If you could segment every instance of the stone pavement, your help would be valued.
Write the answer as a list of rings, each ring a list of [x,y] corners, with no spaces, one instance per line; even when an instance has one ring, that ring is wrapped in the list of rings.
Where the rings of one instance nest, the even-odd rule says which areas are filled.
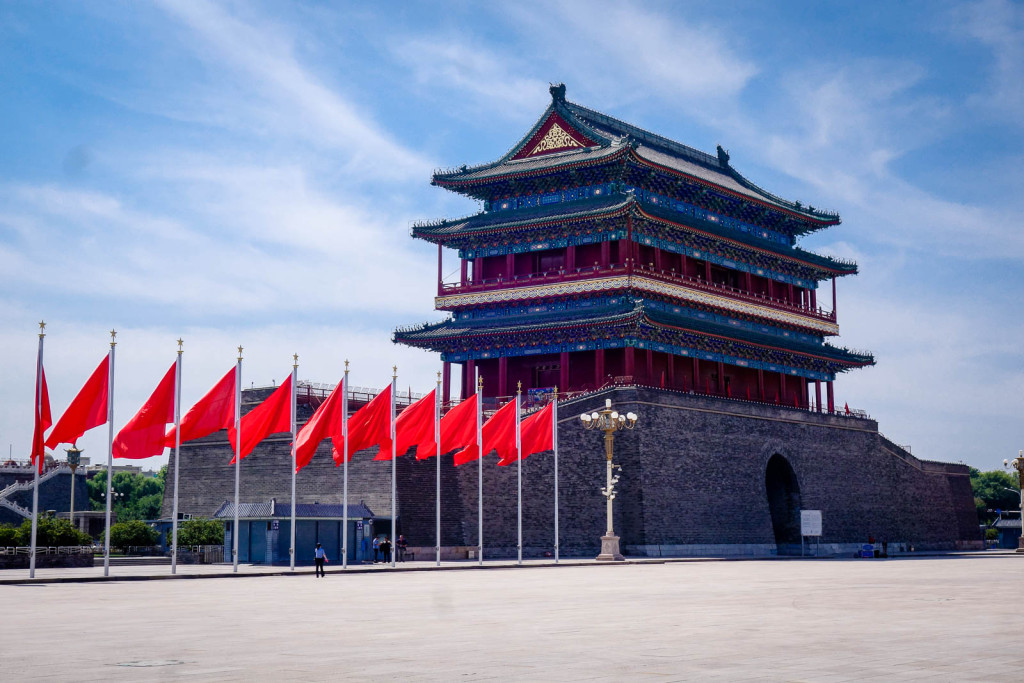
[[[1018,681],[1024,679],[1024,644],[1018,592],[1024,585],[1024,555],[983,555],[889,560],[766,560],[599,565],[590,562],[527,570],[500,566],[487,571],[333,572],[321,580],[308,573],[200,580],[0,584],[0,676],[5,680],[353,680],[808,680],[953,680]]]

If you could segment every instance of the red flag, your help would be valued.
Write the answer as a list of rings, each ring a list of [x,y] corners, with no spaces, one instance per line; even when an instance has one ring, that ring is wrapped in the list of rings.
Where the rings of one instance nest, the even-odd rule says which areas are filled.
[[[191,408],[182,418],[180,426],[182,442],[200,438],[220,429],[230,429],[234,423],[235,384],[236,368],[233,368]],[[173,426],[166,434],[164,445],[168,447],[175,447],[175,434]]]
[[[390,433],[391,405],[391,386],[389,383],[376,397],[350,417],[348,423],[348,460],[357,452],[375,446],[379,447],[378,459],[390,459],[391,443]],[[333,457],[337,465],[343,464],[344,440],[340,434],[332,438],[334,448]]]
[[[520,428],[521,432],[521,446],[523,459],[532,454],[553,449],[553,409],[552,404],[548,404],[545,408],[531,415],[521,422]],[[514,447],[509,457],[503,458],[497,465],[506,466],[516,462]]]
[[[467,399],[461,402],[441,418],[441,442],[442,454],[474,444],[477,440],[477,422],[476,418],[477,410],[477,396],[475,393]],[[417,460],[426,459],[437,455],[436,445],[432,441],[425,443],[421,443],[417,451]]]
[[[486,456],[493,450],[497,450],[500,459],[516,459],[515,431],[516,427],[516,400],[506,404],[487,420],[482,427],[481,434],[483,441],[483,452]],[[475,442],[455,454],[454,459],[455,465],[460,465],[480,458],[479,451]]]
[[[297,434],[296,445],[296,471],[300,470],[311,461],[319,445],[324,439],[341,436],[343,424],[345,417],[342,411],[343,405],[344,383],[340,382],[335,388],[325,402],[320,405],[309,420]]]
[[[848,402],[844,404],[845,412],[847,415],[851,414],[851,412],[848,405]]]
[[[75,444],[80,436],[90,429],[106,423],[108,407],[109,354],[99,364],[58,421],[46,441],[45,446],[51,449],[62,443]]]
[[[34,428],[31,458],[41,473],[45,456],[44,439],[43,435],[52,424],[52,418],[47,386],[44,369],[40,368],[41,387],[37,386],[36,395],[38,399],[37,404],[34,408]]]
[[[174,421],[174,404],[176,364],[172,365],[147,401],[115,437],[113,445],[113,458],[141,459],[162,454],[165,446],[165,431],[167,423]]]
[[[395,426],[396,436],[396,452],[399,456],[403,455],[413,446],[417,446],[417,454],[426,449],[434,449],[436,428],[434,422],[436,402],[436,388],[418,401],[408,407],[397,417]]]
[[[291,390],[292,382],[290,374],[287,379],[265,400],[258,406],[241,418],[242,443],[240,452],[241,458],[246,457],[255,447],[258,443],[271,434],[289,431],[291,427]],[[228,431],[230,443],[235,445],[237,432],[233,425]],[[235,460],[234,456],[229,464],[233,464]]]

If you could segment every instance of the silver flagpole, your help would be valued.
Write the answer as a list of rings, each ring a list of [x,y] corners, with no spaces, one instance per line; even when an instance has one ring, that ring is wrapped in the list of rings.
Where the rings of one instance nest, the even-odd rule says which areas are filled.
[[[290,543],[290,569],[294,572],[296,557],[296,479],[297,457],[296,447],[297,433],[297,408],[296,403],[297,393],[296,382],[298,362],[298,355],[293,353],[293,369],[291,377],[291,385],[290,415],[292,438],[291,450],[292,462],[291,493],[291,520]]]
[[[343,520],[342,563],[343,569],[347,569],[348,563],[347,543],[348,537],[348,402],[349,380],[349,360],[344,360],[345,368],[343,381],[342,414],[343,456]]]
[[[180,437],[181,401],[182,348],[183,342],[179,337],[176,364],[174,409],[175,419],[175,437],[173,494],[172,517],[172,554],[171,573],[176,575],[178,544],[178,496]]]
[[[559,504],[558,459],[558,423],[557,419],[558,391],[556,386],[554,395],[554,399],[552,407],[552,434],[554,458],[554,557],[556,565],[559,561]]]
[[[35,573],[38,517],[38,491],[39,471],[45,460],[45,447],[40,448],[39,454],[34,453],[36,446],[44,444],[43,431],[41,420],[42,400],[42,376],[45,322],[40,321],[39,325],[36,380],[36,391],[35,426],[38,430],[37,436],[34,429],[34,437],[38,436],[38,441],[34,441],[32,445],[33,455],[37,455],[33,465],[34,472],[32,517],[31,522],[30,578],[34,578]],[[74,472],[72,472],[72,496],[74,492],[75,481]]]
[[[515,424],[517,456],[517,529],[518,533],[517,544],[518,557],[517,562],[518,566],[522,564],[523,545],[522,528],[522,455],[521,432],[521,381],[517,384],[516,405],[516,415]]]
[[[391,390],[390,436],[392,444],[391,511],[391,568],[396,567],[397,545],[397,538],[396,515],[397,495],[396,478],[397,458],[395,436],[396,389],[397,371],[397,366],[393,366],[393,376]]]
[[[441,392],[442,384],[440,371],[437,374],[437,383],[435,391],[435,437],[436,459],[436,546],[436,566],[440,566],[441,562],[441,464],[441,448],[440,425],[441,411],[442,407],[441,402]]]
[[[108,432],[106,505],[105,510],[105,524],[106,528],[104,546],[104,576],[109,576],[110,544],[111,515],[112,501],[112,452],[114,436],[114,425],[113,421],[114,405],[114,368],[116,340],[116,330],[112,329],[109,354],[108,381],[108,409],[107,414]]]
[[[239,345],[235,379],[235,428],[236,432],[235,455],[235,477],[234,500],[234,512],[232,542],[233,572],[238,572],[238,539],[240,534],[239,523],[240,467],[241,453],[241,387],[242,359],[243,347]]]
[[[477,434],[478,458],[478,564],[482,566],[483,562],[483,458],[482,425],[482,390],[483,382],[482,375],[478,374],[477,385]]]

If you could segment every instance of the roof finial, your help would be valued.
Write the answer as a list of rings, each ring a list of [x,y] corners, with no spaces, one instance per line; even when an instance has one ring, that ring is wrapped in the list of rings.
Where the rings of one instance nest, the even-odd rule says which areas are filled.
[[[725,150],[720,144],[716,146],[719,162],[721,166],[725,167],[729,167],[730,156],[727,150]]]
[[[566,87],[564,83],[558,83],[556,84],[551,84],[549,88],[550,93],[554,102],[565,102],[565,97]]]

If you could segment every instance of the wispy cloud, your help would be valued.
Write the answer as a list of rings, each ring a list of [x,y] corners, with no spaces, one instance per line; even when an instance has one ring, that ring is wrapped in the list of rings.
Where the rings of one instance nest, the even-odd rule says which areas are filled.
[[[269,127],[303,133],[318,144],[343,149],[348,156],[347,163],[350,168],[377,177],[426,177],[432,165],[419,154],[403,146],[365,114],[327,85],[296,57],[293,38],[285,28],[266,19],[245,19],[217,4],[203,0],[168,2],[161,0],[160,4],[166,12],[189,28],[197,39],[196,54],[215,69],[228,69],[245,80],[251,96],[269,104],[262,121]],[[241,113],[253,113],[247,107]]]
[[[951,32],[968,36],[978,41],[989,49],[992,55],[991,75],[984,90],[972,96],[970,102],[976,108],[986,112],[989,116],[1020,125],[1024,114],[1024,13],[1024,5],[1007,0],[984,0],[959,7],[954,11],[950,28]]]

